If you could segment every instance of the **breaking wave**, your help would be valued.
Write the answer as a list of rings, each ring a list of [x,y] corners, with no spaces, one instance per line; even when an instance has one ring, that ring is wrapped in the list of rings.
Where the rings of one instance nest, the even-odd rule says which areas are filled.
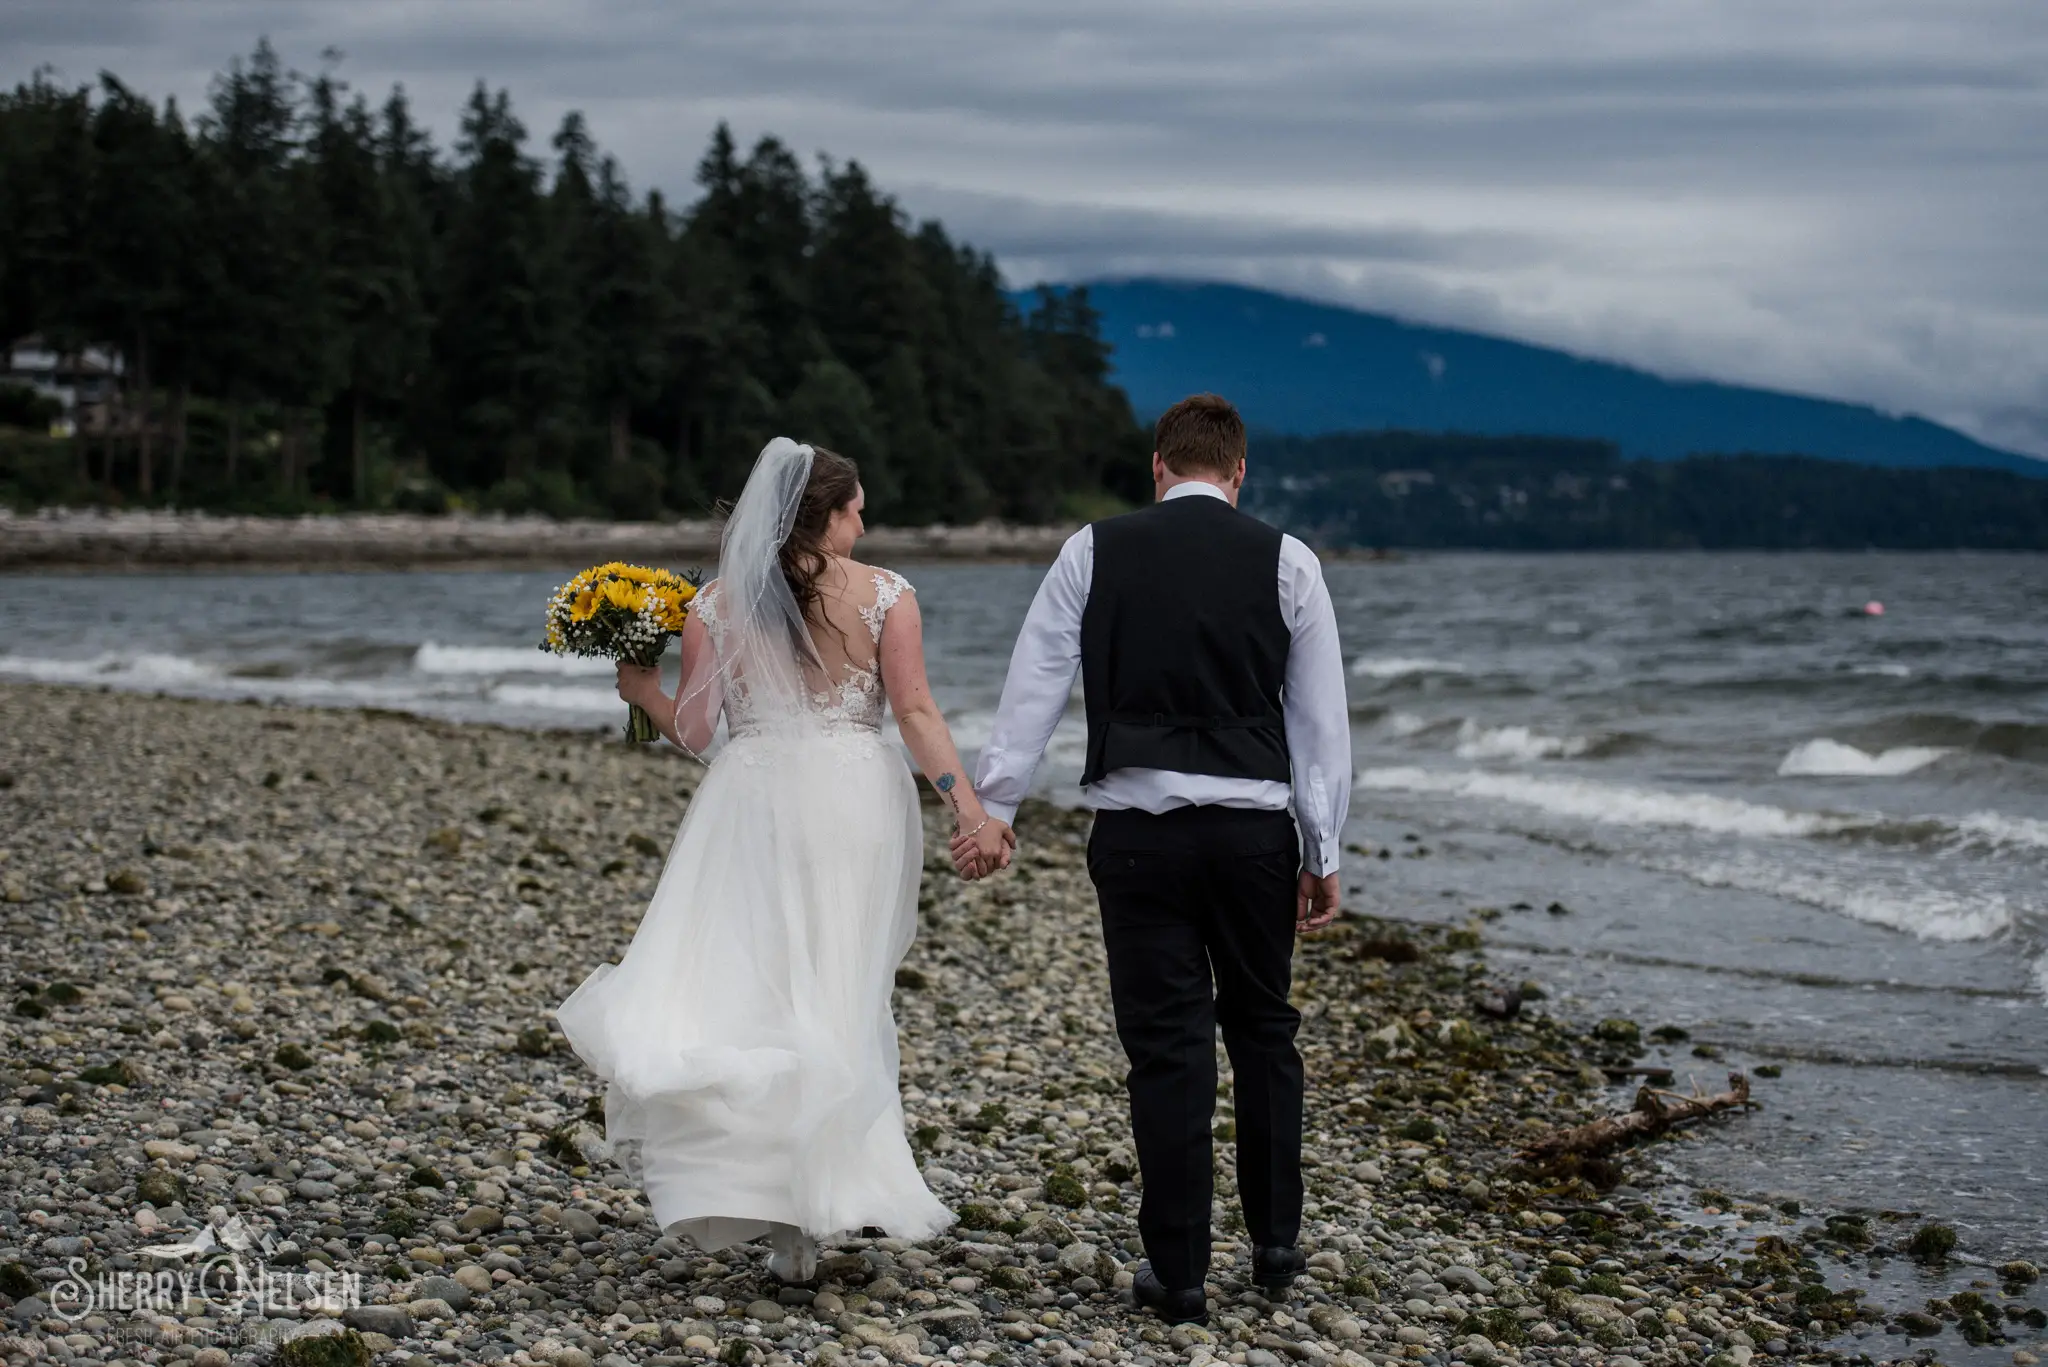
[[[1470,760],[1506,760],[1525,761],[1583,756],[1593,749],[1595,742],[1591,738],[1580,736],[1561,737],[1542,734],[1522,725],[1486,728],[1468,719],[1460,727],[1455,752],[1459,758]]]
[[[224,699],[252,699],[324,706],[373,706],[413,709],[434,701],[439,695],[415,682],[389,678],[330,678],[297,673],[289,664],[246,661],[224,665],[170,654],[142,653],[70,659],[0,655],[0,675],[45,683],[108,687],[126,691]]]
[[[1783,898],[1930,941],[1956,942],[1988,939],[2013,929],[2017,915],[2002,895],[1977,893],[1968,895],[1927,886],[1903,887],[1855,882],[1821,873],[1791,869],[1762,860],[1736,858],[1713,861],[1650,863],[1706,887],[1735,889]]]
[[[1390,680],[1422,675],[1463,675],[1469,672],[1465,666],[1457,663],[1422,657],[1361,657],[1351,662],[1350,671],[1354,677],[1383,680]]]
[[[185,688],[217,682],[225,677],[220,667],[186,657],[166,654],[146,653],[129,656],[109,654],[80,659],[68,659],[10,655],[0,656],[0,674],[42,682],[101,685],[142,691]]]
[[[1914,773],[1954,752],[1950,747],[1911,746],[1888,749],[1875,754],[1826,738],[1803,742],[1788,753],[1777,771],[1780,777],[1894,777]]]
[[[1970,814],[1956,820],[1954,824],[1964,843],[1985,846],[2040,850],[2048,850],[2048,821],[2009,815],[1992,811],[1984,811]]]
[[[420,673],[436,675],[468,675],[547,674],[611,676],[615,667],[610,660],[551,654],[536,648],[496,646],[448,645],[430,641],[419,646],[412,657],[412,667]]]
[[[2048,821],[1985,810],[1958,816],[1888,816],[1880,813],[1811,811],[1704,793],[1675,792],[1568,777],[1482,770],[1445,770],[1402,766],[1364,769],[1356,778],[1356,788],[1506,802],[1554,816],[1608,826],[1669,829],[1753,839],[1836,838],[1905,847],[1926,847],[2028,853],[2048,850]]]
[[[2048,723],[2012,720],[1985,721],[1975,717],[1942,712],[1902,714],[1868,723],[1850,734],[1866,748],[1937,747],[1966,751],[1972,754],[2034,764],[2048,764]]]
[[[503,683],[492,686],[489,691],[492,701],[505,706],[551,712],[608,713],[624,714],[624,707],[614,689],[574,685]]]
[[[1599,824],[1690,829],[1726,835],[1792,838],[1834,834],[1871,823],[1875,818],[1838,814],[1795,811],[1764,804],[1700,793],[1676,793],[1576,779],[1481,771],[1456,772],[1407,767],[1365,769],[1357,778],[1361,788],[1428,793],[1504,801]]]

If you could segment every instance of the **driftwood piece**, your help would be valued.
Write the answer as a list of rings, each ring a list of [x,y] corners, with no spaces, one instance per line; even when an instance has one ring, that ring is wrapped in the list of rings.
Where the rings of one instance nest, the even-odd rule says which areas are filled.
[[[1728,1074],[1729,1091],[1718,1094],[1697,1093],[1686,1096],[1645,1086],[1639,1089],[1631,1110],[1544,1136],[1521,1150],[1522,1158],[1541,1163],[1570,1155],[1591,1156],[1644,1137],[1660,1134],[1675,1126],[1725,1110],[1745,1108],[1750,1105],[1749,1080],[1743,1073]]]

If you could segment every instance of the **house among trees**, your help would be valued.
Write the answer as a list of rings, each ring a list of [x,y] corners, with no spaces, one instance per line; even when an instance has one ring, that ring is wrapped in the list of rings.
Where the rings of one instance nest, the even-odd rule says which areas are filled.
[[[53,435],[68,435],[82,425],[88,428],[104,428],[110,407],[119,396],[126,364],[118,351],[102,346],[90,346],[74,351],[59,350],[39,334],[23,337],[7,347],[5,371],[0,373],[0,383],[31,389],[39,396],[61,404],[62,415],[53,425]]]

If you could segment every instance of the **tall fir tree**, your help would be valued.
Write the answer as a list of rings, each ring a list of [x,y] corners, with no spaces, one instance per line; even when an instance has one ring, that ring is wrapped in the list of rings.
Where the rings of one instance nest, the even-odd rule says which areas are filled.
[[[328,351],[340,386],[335,413],[346,439],[346,495],[357,504],[369,502],[371,423],[392,413],[402,397],[405,380],[425,355],[427,319],[399,205],[400,183],[384,172],[375,118],[361,96],[343,103],[344,90],[330,78],[322,78],[313,88],[313,128],[308,153],[317,210],[327,219],[324,285],[332,334]]]
[[[295,235],[307,225],[294,221],[294,165],[299,127],[296,84],[266,39],[246,63],[238,60],[215,82],[201,135],[209,172],[198,191],[207,216],[203,228],[218,246],[208,262],[219,272],[203,286],[214,308],[202,332],[211,382],[229,407],[224,477],[231,488],[241,479],[247,421],[252,405],[279,402],[291,388],[293,354],[302,350],[304,320],[292,307],[307,294],[305,244]]]
[[[493,94],[480,82],[463,115],[456,173],[459,189],[449,225],[435,359],[443,374],[444,394],[457,424],[447,451],[435,453],[442,476],[457,487],[481,488],[534,473],[540,428],[551,418],[558,396],[556,366],[562,340],[548,331],[546,268],[549,246],[539,167],[524,153],[525,133],[503,92]]]
[[[93,125],[94,172],[88,183],[87,250],[95,268],[82,304],[95,334],[118,342],[130,368],[127,432],[111,434],[110,453],[125,445],[133,452],[136,489],[145,499],[154,495],[156,482],[155,383],[161,373],[161,339],[181,313],[183,280],[176,253],[188,243],[192,209],[179,156],[154,106],[111,76],[104,76]]]

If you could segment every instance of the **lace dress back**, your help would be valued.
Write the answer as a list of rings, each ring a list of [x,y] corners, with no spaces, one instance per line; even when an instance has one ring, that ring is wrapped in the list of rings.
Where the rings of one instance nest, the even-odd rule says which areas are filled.
[[[880,731],[886,701],[878,656],[889,612],[912,586],[896,572],[844,561],[844,584],[825,588],[822,626],[814,625],[811,637],[823,670],[807,665],[803,673],[813,709],[829,728]],[[736,671],[724,702],[728,724],[734,736],[747,735],[752,728],[743,672]],[[714,648],[722,648],[722,627],[719,611],[719,586],[714,583],[699,597],[693,609],[709,631]]]

